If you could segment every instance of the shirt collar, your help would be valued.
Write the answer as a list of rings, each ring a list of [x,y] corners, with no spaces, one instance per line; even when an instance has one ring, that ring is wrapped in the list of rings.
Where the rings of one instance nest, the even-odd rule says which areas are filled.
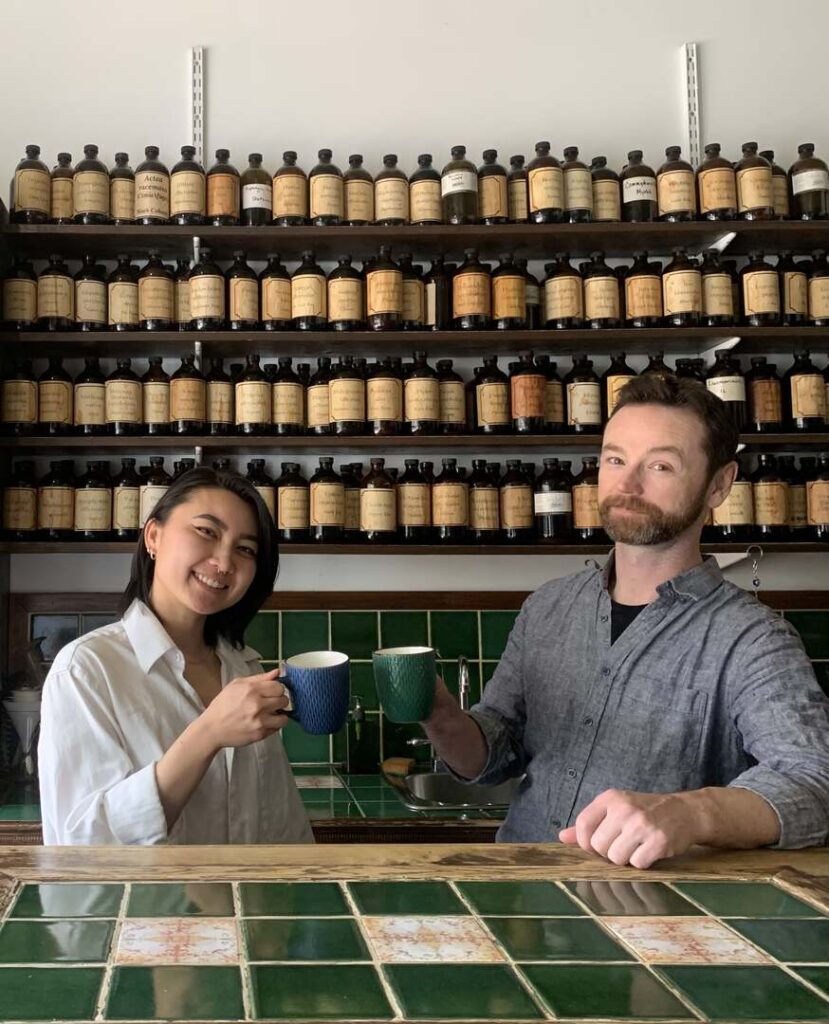
[[[658,594],[662,596],[671,591],[677,595],[698,599],[705,597],[720,585],[724,579],[716,559],[711,555],[704,555],[702,563],[659,585],[656,589]],[[615,562],[615,552],[612,550],[601,572],[601,586],[607,592]]]

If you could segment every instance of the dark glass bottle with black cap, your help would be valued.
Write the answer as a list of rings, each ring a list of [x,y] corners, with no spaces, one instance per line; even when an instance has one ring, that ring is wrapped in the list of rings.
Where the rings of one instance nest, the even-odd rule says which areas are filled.
[[[279,356],[276,371],[271,378],[272,412],[272,432],[278,436],[302,436],[305,430],[304,413],[305,400],[304,387],[297,373],[292,367],[292,356]]]
[[[225,272],[226,290],[225,308],[229,326],[232,331],[258,331],[260,323],[259,284],[255,271],[247,264],[245,251],[238,250],[233,252],[233,263]]]
[[[230,162],[230,151],[226,149],[217,149],[215,154],[216,160],[207,172],[206,181],[206,197],[207,223],[216,226],[235,226],[239,224],[241,204],[240,176],[238,170]]]
[[[105,417],[105,379],[99,363],[99,356],[84,356],[84,367],[74,380],[74,421],[76,433],[85,436],[100,436],[107,433]]]
[[[402,273],[398,265],[391,257],[391,246],[381,245],[378,249],[378,254],[366,269],[366,320],[368,329],[376,331],[396,330],[401,327],[403,314],[403,282]]]
[[[625,286],[625,322],[628,327],[656,327],[662,324],[662,287],[660,269],[660,264],[649,262],[648,253],[644,251],[634,252],[634,262],[625,272],[624,282]]]
[[[145,160],[138,165],[135,172],[135,217],[136,223],[147,226],[168,224],[170,216],[170,175],[168,169],[159,159],[159,146],[146,146],[145,151]]]
[[[63,366],[63,357],[59,355],[50,355],[48,365],[38,380],[38,433],[50,435],[66,435],[73,433],[73,379]]]
[[[593,368],[593,362],[585,355],[574,355],[571,371],[563,378],[564,392],[566,397],[568,433],[600,433],[602,418],[601,383]]]
[[[397,507],[395,485],[393,479],[385,469],[385,458],[371,457],[369,471],[361,482],[360,504],[361,508],[361,534],[366,543],[382,544],[394,543],[397,535]]]
[[[75,538],[84,541],[100,541],[110,539],[112,524],[112,483],[109,471],[109,463],[100,459],[86,462],[87,472],[76,479],[75,490]],[[84,496],[82,491],[92,491],[94,495]]]
[[[38,387],[31,359],[18,356],[15,361],[15,368],[13,372],[6,375],[0,386],[2,393],[2,428],[5,435],[19,436],[32,435],[38,432]]]
[[[3,316],[2,322],[4,329],[12,331],[24,331],[34,329],[36,325],[37,311],[38,279],[31,262],[21,255],[14,255],[11,267],[7,270],[2,283],[2,299],[0,306]]]
[[[829,215],[829,169],[824,161],[814,155],[815,143],[806,143],[798,146],[798,160],[794,162],[789,172],[789,179],[792,197],[792,214],[797,219],[803,220],[826,219]]]
[[[143,433],[143,406],[141,380],[131,367],[131,358],[118,358],[116,368],[107,376],[105,384],[105,403],[107,432],[116,436],[135,436]]]
[[[442,462],[442,471],[434,480],[432,492],[433,526],[433,533],[439,543],[462,544],[467,540],[467,535],[469,516],[469,484],[464,479],[457,466],[457,459],[452,457],[443,457]]]
[[[568,253],[556,253],[554,262],[545,264],[546,277],[543,283],[544,291],[544,310],[542,318],[544,327],[558,329],[576,329],[584,326],[584,308],[583,281],[578,271],[572,267]]]
[[[535,157],[527,164],[529,221],[533,223],[556,223],[562,221],[564,214],[564,185],[563,174],[559,161],[550,154],[550,142],[541,141],[535,144]]]
[[[598,507],[598,457],[585,455],[582,459],[582,470],[572,480],[573,516],[573,540],[577,543],[599,544],[608,542],[608,538],[601,523]]]
[[[703,540],[719,543],[729,543],[751,541],[754,530],[754,502],[752,481],[748,479],[739,456],[734,456],[738,469],[730,491],[724,502],[712,510],[712,525],[703,530]]]
[[[403,280],[403,311],[402,326],[403,330],[423,331],[425,324],[426,310],[425,287],[423,279],[423,266],[413,264],[413,257],[411,253],[407,253],[399,255],[399,263]]]
[[[444,167],[441,174],[442,215],[444,224],[474,224],[478,222],[478,180],[477,171],[474,164],[466,158],[466,146],[454,146],[451,150],[451,159]]]
[[[73,219],[75,224],[105,224],[110,222],[109,197],[109,175],[106,167],[98,158],[98,146],[87,144],[84,148],[84,158],[76,164],[73,185]]]
[[[152,249],[148,253],[148,261],[138,274],[139,326],[141,330],[152,331],[168,331],[174,329],[174,293],[175,283],[172,269],[161,261],[160,250]]]
[[[223,367],[223,361],[222,357],[212,356],[210,363],[210,369],[206,376],[207,408],[207,432],[213,436],[227,436],[233,433],[234,423],[234,383]]]
[[[742,298],[745,323],[752,326],[775,326],[781,323],[781,309],[780,280],[778,270],[764,259],[765,255],[762,251],[752,251],[749,255],[749,261],[740,272]]]
[[[425,329],[433,331],[443,331],[451,329],[452,325],[451,306],[451,278],[445,266],[443,256],[435,256],[429,269],[424,276],[425,296]]]
[[[763,150],[758,154],[770,163],[772,170],[772,191],[775,219],[788,219],[791,215],[791,206],[789,177],[783,167],[776,163],[774,150]]]
[[[535,540],[533,504],[533,486],[523,469],[520,460],[507,459],[506,464],[506,471],[500,482],[499,490],[501,531],[503,542],[507,544],[529,544]]]
[[[580,160],[578,147],[570,146],[563,150],[564,159],[562,170],[564,178],[565,206],[565,219],[570,223],[587,223],[593,220],[593,196],[592,179],[590,169]]]
[[[398,527],[399,539],[404,543],[428,543],[431,538],[431,486],[419,468],[417,458],[406,458],[404,462],[404,471],[396,482],[397,491]]]
[[[75,288],[75,329],[83,332],[105,330],[107,326],[107,297],[106,268],[101,264],[96,263],[94,256],[88,254],[83,257],[82,266],[74,276]]]
[[[519,361],[510,364],[510,402],[512,427],[515,434],[538,434],[544,432],[545,389],[546,381],[543,369],[535,363],[532,351],[519,352]]]
[[[259,153],[250,153],[248,166],[242,173],[240,178],[241,196],[241,222],[243,226],[262,226],[271,224],[273,199],[272,192],[272,176],[262,165],[263,155]]]
[[[50,211],[49,222],[57,224],[69,224],[73,222],[73,190],[74,168],[72,164],[72,157],[70,153],[63,152],[57,154],[57,163],[51,171],[50,192]]]
[[[536,539],[540,544],[553,544],[564,543],[571,539],[573,524],[571,487],[568,477],[561,471],[558,458],[546,457],[543,461],[543,470],[535,482],[533,499]]]
[[[509,222],[509,215],[507,173],[504,167],[497,162],[498,154],[496,149],[483,150],[483,162],[478,171],[478,212],[481,223],[489,225]]]
[[[742,145],[742,157],[735,165],[738,205],[738,218],[745,220],[770,220],[775,219],[772,172],[771,164],[768,160],[758,155],[758,143],[749,142]]]
[[[278,254],[273,254],[268,257],[268,263],[259,275],[259,284],[262,328],[267,331],[277,331],[290,330],[292,326],[291,291],[291,281],[289,273],[282,263]]]
[[[819,432],[826,429],[826,402],[825,383],[820,371],[811,360],[809,350],[795,351],[793,364],[784,376],[783,392],[784,398],[784,413],[789,421],[789,429],[800,432]]]
[[[226,325],[227,305],[225,291],[225,278],[218,264],[214,261],[212,252],[209,248],[201,247],[199,255],[199,260],[190,271],[189,279],[190,285],[191,329],[198,331],[212,331],[224,329]]]
[[[772,433],[783,430],[783,408],[781,383],[776,370],[776,365],[768,362],[766,356],[753,356],[751,360],[751,369],[745,374],[748,409],[746,429],[758,433]]]
[[[440,426],[440,387],[436,370],[428,364],[426,351],[416,351],[413,355],[413,361],[406,369],[403,387],[404,393],[404,416],[407,434],[420,436],[438,434]]]
[[[363,156],[359,154],[353,154],[348,157],[349,166],[344,175],[344,217],[345,223],[351,226],[367,225],[374,221],[374,181],[371,174],[363,167]]]
[[[249,353],[246,357],[246,365],[235,386],[236,433],[241,435],[270,434],[272,425],[271,414],[271,385],[260,365],[260,356],[256,353]]]
[[[702,315],[702,279],[699,265],[694,257],[690,257],[683,248],[674,248],[672,260],[664,267],[662,277],[664,322],[671,327],[698,326]]]
[[[467,480],[469,491],[469,520],[466,540],[474,544],[497,544],[500,540],[500,507],[498,475],[488,471],[486,459],[472,459],[472,472]]]
[[[758,464],[752,477],[755,515],[754,538],[761,541],[781,541],[789,538],[788,515],[788,483],[781,474],[776,455],[769,453],[759,453]]]
[[[136,470],[136,459],[132,457],[121,458],[121,468],[112,481],[113,497],[113,508],[112,531],[114,539],[126,541],[137,539],[139,529],[140,509],[140,478]]]
[[[129,155],[124,152],[117,152],[115,156],[115,166],[110,169],[110,211],[114,225],[123,225],[136,223],[136,180],[135,173],[129,165]]]
[[[301,475],[299,463],[293,462],[281,462],[282,475],[276,480],[277,521],[277,536],[280,543],[306,543],[310,540],[309,515],[310,506],[308,481]]]
[[[509,221],[515,223],[527,223],[529,211],[527,171],[525,167],[525,156],[518,154],[510,157],[510,169],[507,176],[508,214]]]
[[[350,355],[342,355],[329,382],[329,393],[331,433],[337,436],[362,436],[366,430],[366,383],[362,373],[354,366],[354,357]]]
[[[250,481],[265,504],[273,520],[275,521],[276,507],[276,487],[275,482],[265,469],[265,459],[257,458],[250,460],[247,464],[247,470],[246,479]],[[231,471],[230,459],[221,464],[213,463],[213,468],[222,471]]]
[[[474,422],[476,432],[483,434],[508,434],[512,432],[512,420],[510,406],[510,384],[507,375],[499,369],[497,355],[484,355],[482,367],[476,368],[472,384],[474,400]]]
[[[607,167],[607,156],[597,156],[592,159],[591,166],[593,201],[593,221],[598,222],[612,223],[621,221],[621,187],[619,175],[612,169]]]
[[[314,226],[329,226],[341,224],[344,214],[344,192],[342,171],[332,162],[332,149],[319,149],[318,154],[318,162],[312,169],[309,175],[310,209],[310,220]]]
[[[584,277],[585,315],[586,325],[594,329],[619,327],[621,323],[621,305],[618,279],[612,269],[606,264],[603,251],[592,252]]]
[[[397,154],[386,154],[383,158],[383,168],[375,177],[374,192],[375,222],[379,225],[398,226],[409,223],[409,185],[407,176],[397,165]]]
[[[441,176],[432,165],[432,154],[422,154],[417,157],[418,169],[409,177],[409,209],[410,223],[418,225],[442,223],[441,186]]]
[[[331,356],[320,356],[317,360],[317,369],[310,379],[306,395],[306,406],[307,432],[312,435],[321,436],[327,436],[334,433],[330,417],[329,384],[335,375],[331,367]]]
[[[148,370],[141,376],[142,392],[142,418],[145,432],[151,436],[164,436],[170,434],[170,377],[163,368],[162,356],[150,356],[148,360]]]
[[[296,151],[284,151],[283,156],[283,164],[275,173],[273,181],[273,223],[278,226],[298,226],[308,223],[308,180],[304,171],[296,165],[297,155]]]
[[[736,179],[733,164],[721,156],[721,147],[719,143],[711,143],[705,146],[705,158],[698,167],[696,176],[698,205],[700,217],[705,220],[735,220],[737,211]]]
[[[310,500],[310,537],[313,542],[322,543],[339,543],[343,538],[345,511],[345,494],[343,481],[333,468],[334,457],[322,456],[319,460],[319,467],[309,480]]]
[[[325,273],[315,260],[314,251],[306,250],[301,253],[301,262],[291,276],[292,296],[292,316],[294,329],[312,331],[324,330],[328,327],[327,308],[327,289]]]
[[[681,146],[668,146],[665,151],[666,159],[657,172],[658,220],[669,222],[683,222],[696,220],[696,202],[695,175],[691,164],[681,158]]]
[[[48,265],[38,274],[37,305],[37,326],[39,330],[54,331],[67,331],[72,329],[74,324],[74,283],[67,266],[60,255],[51,255],[48,259]]]
[[[183,226],[191,226],[204,224],[206,217],[206,177],[204,167],[195,159],[196,148],[190,144],[181,147],[181,159],[172,167],[170,179],[170,207],[171,223]]]
[[[500,263],[493,271],[491,276],[492,292],[492,325],[498,330],[527,329],[526,277],[516,265],[513,253],[503,253],[498,258]]]
[[[454,327],[461,330],[483,330],[489,326],[491,311],[491,282],[489,265],[479,262],[477,250],[473,248],[464,249],[464,261],[458,268],[452,278],[452,307]]]
[[[715,354],[715,362],[706,375],[706,386],[708,391],[716,395],[725,405],[730,419],[739,432],[744,430],[747,416],[747,400],[745,379],[738,360],[729,349],[716,349]]]
[[[352,266],[352,258],[349,254],[338,257],[338,264],[328,276],[327,290],[328,315],[330,327],[336,331],[358,330],[365,327],[364,310],[364,283],[362,274]]]
[[[27,145],[25,149],[26,156],[18,163],[13,176],[10,193],[10,219],[11,223],[34,224],[43,224],[48,222],[50,215],[50,174],[48,166],[40,159],[40,147],[36,145]]]
[[[73,462],[69,460],[56,460],[49,463],[49,471],[38,481],[37,506],[37,522],[38,534],[44,541],[67,541],[72,539],[74,526],[74,482]]]
[[[780,278],[782,322],[784,326],[797,326],[808,322],[808,273],[806,261],[795,261],[791,250],[785,250],[780,252],[777,268]]]
[[[170,378],[170,422],[171,432],[175,435],[197,436],[204,434],[207,413],[206,404],[206,382],[203,373],[195,366],[195,355],[191,353],[182,355],[181,364]]]
[[[730,275],[720,261],[717,249],[705,249],[703,255],[703,262],[701,266],[702,302],[702,324],[709,327],[729,325],[735,323],[736,319],[733,301],[733,283]]]
[[[24,459],[16,461],[9,476],[4,482],[4,499],[2,508],[3,522],[3,535],[10,540],[32,541],[36,536],[37,526],[37,486],[35,478],[35,465],[33,460]]]
[[[656,175],[652,168],[643,162],[643,153],[640,149],[628,152],[628,163],[620,175],[622,194],[622,221],[627,222],[641,223],[655,221],[658,215],[657,188]]]

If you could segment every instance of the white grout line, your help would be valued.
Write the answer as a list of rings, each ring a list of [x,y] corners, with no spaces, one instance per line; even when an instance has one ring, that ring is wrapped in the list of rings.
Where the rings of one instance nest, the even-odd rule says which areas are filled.
[[[371,962],[380,983],[393,1012],[393,1020],[403,1020],[405,1016],[392,986],[382,969],[383,965],[376,955],[368,934],[362,922],[362,916],[346,881],[341,879],[338,884],[351,911],[352,917],[355,921],[371,957]]]
[[[243,913],[239,880],[231,883],[237,939],[243,1005],[245,1020],[255,1020],[253,991],[250,973],[246,937],[243,925]]]
[[[96,1006],[94,1020],[103,1021],[111,989],[114,965],[113,961],[118,947],[122,926],[124,921],[132,887],[131,883],[125,883],[121,901],[114,927],[109,950],[104,970],[104,974]]]

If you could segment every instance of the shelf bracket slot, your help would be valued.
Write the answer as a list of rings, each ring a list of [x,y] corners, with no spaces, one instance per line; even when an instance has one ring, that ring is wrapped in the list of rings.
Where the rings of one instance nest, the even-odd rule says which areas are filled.
[[[693,42],[686,42],[682,48],[684,75],[685,135],[687,159],[695,169],[700,164],[700,127],[698,58],[697,44]]]
[[[715,344],[708,348],[699,352],[699,356],[707,360],[713,356],[716,350],[721,349],[726,349],[733,350],[742,340],[741,336],[725,336],[716,340]]]
[[[197,467],[202,465],[203,459],[203,446],[197,444],[194,448],[194,454],[195,462]]]
[[[191,109],[190,107],[192,144],[196,150],[196,160],[203,165],[205,144],[204,131],[205,119],[204,96],[204,46],[195,46],[190,50]]]

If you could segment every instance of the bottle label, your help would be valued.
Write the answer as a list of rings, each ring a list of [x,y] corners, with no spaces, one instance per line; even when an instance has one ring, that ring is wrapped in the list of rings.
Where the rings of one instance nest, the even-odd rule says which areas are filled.
[[[755,520],[757,525],[787,525],[788,517],[788,484],[781,481],[774,482],[754,482],[753,487],[754,492]]]
[[[287,382],[274,382],[272,386],[272,413],[273,423],[304,426],[304,388],[301,383]]]
[[[622,182],[623,203],[627,204],[632,202],[647,201],[657,202],[657,186],[656,179],[648,176],[626,177]]]
[[[437,318],[436,305],[436,298],[437,286],[433,281],[425,284],[425,325],[428,327],[435,327]]]
[[[275,522],[276,514],[276,488],[270,485],[254,485],[255,489],[263,501],[267,509],[272,520]]]
[[[143,528],[146,522],[151,516],[158,502],[166,492],[169,485],[155,485],[145,484],[140,486],[139,505],[139,528]]]
[[[271,422],[271,384],[267,381],[238,381],[235,386],[235,398],[236,424],[253,423],[262,424]]]
[[[806,487],[805,484],[789,484],[788,524],[790,528],[798,529],[808,527]]]
[[[51,485],[37,489],[37,524],[40,529],[57,529],[70,531],[74,529],[74,488],[70,486],[62,486]]]
[[[565,210],[578,210],[585,209],[593,212],[593,196],[592,177],[588,168],[569,168],[564,170]]]
[[[526,297],[526,305],[528,306],[533,305],[537,307],[540,306],[540,288],[537,284],[526,283],[525,287]]]
[[[723,167],[716,167],[702,170],[698,174],[698,180],[700,199],[700,212],[704,214],[711,211],[725,209],[737,209],[737,194],[735,173],[731,168]]]
[[[798,195],[808,191],[829,190],[829,172],[825,169],[808,169],[795,172],[792,176],[792,190],[794,195]]]
[[[829,480],[813,480],[806,483],[808,524],[814,526],[824,526],[829,524]]]
[[[518,374],[511,377],[510,382],[512,420],[520,418],[539,418],[543,420],[545,408],[545,388],[546,380],[542,374]]]
[[[439,381],[439,421],[443,424],[465,424],[466,420],[465,397],[465,388],[463,382],[451,381]]]
[[[790,382],[792,415],[795,419],[804,418],[825,418],[826,413],[825,402],[825,391],[824,382],[821,374],[803,374],[792,377]]]
[[[174,320],[174,282],[166,277],[154,277],[139,278],[138,286],[139,321],[155,319],[166,320]]]
[[[75,490],[74,525],[76,531],[107,531],[111,530],[112,514],[112,493],[108,487],[88,487]]]
[[[629,381],[635,378],[633,375],[625,375],[615,375],[605,378],[606,391],[608,414],[608,418],[613,412],[618,402],[622,390]]]
[[[341,481],[321,481],[310,483],[310,526],[343,526],[345,515],[345,498],[344,487]]]
[[[120,324],[138,325],[139,321],[138,292],[138,282],[113,282],[108,285],[108,321],[109,325]]]
[[[325,383],[309,387],[307,395],[307,418],[309,427],[315,427],[328,426],[332,421],[329,404],[329,384]]]
[[[384,178],[375,182],[375,197],[376,219],[379,221],[387,219],[401,219],[407,223],[409,219],[409,192],[408,183],[405,179],[391,178]]]
[[[135,176],[135,218],[150,217],[168,219],[170,215],[170,181],[169,174],[155,170],[138,171]]]
[[[707,390],[726,402],[746,402],[746,394],[745,379],[739,375],[712,378],[705,381]]]
[[[241,189],[242,197],[242,209],[264,209],[271,213],[273,204],[272,186],[270,182],[267,183],[255,183],[243,185]]]
[[[534,517],[533,493],[530,484],[510,484],[503,486],[500,490],[500,502],[501,524],[503,528],[524,529],[533,527]]]
[[[481,531],[497,531],[500,527],[499,492],[498,487],[470,487],[469,492],[469,527],[474,530]]]
[[[326,303],[326,283],[325,278],[317,274],[293,275],[291,282],[291,305],[293,318],[306,317],[326,318],[327,314]]]
[[[703,314],[710,316],[720,316],[733,317],[734,313],[733,302],[733,283],[730,275],[722,273],[702,275],[702,292]]]
[[[205,275],[199,274],[190,278],[190,309],[192,318],[225,318],[225,282],[222,275]]]
[[[438,223],[442,222],[441,186],[438,180],[426,180],[413,182],[410,186],[410,217],[412,223]]]
[[[223,216],[238,218],[240,213],[240,180],[237,176],[227,173],[215,173],[207,176],[206,183],[206,201],[208,217]]]
[[[403,308],[403,291],[402,274],[396,270],[372,270],[366,276],[367,310],[367,316],[388,313],[395,313],[402,314]]]
[[[3,318],[8,322],[30,323],[36,319],[37,311],[38,286],[35,281],[11,278],[3,282],[2,297],[2,308]]]
[[[309,488],[293,486],[278,487],[277,496],[277,525],[280,530],[289,529],[308,529],[310,520],[310,499]]]
[[[259,322],[259,304],[258,281],[242,278],[232,278],[228,280],[229,304],[229,316],[231,321],[248,321]]]
[[[364,487],[360,492],[360,528],[362,532],[392,532],[397,530],[397,512],[396,495],[394,489]]]
[[[175,319],[177,323],[189,325],[192,318],[190,302],[190,289],[189,280],[177,280],[174,287],[175,313]]]
[[[403,318],[405,322],[423,325],[425,320],[425,285],[421,279],[404,279],[403,286]]]
[[[587,319],[620,319],[620,297],[618,283],[616,277],[595,277],[584,280],[585,310]]]
[[[140,381],[120,380],[107,381],[105,388],[105,418],[108,423],[120,422],[129,423],[140,423],[142,415],[142,398]]]
[[[129,486],[116,486],[113,491],[113,529],[119,530],[138,529],[140,521],[140,498],[139,487]]]
[[[363,289],[361,281],[353,278],[337,278],[328,280],[328,299],[329,317],[332,322],[343,321],[361,321],[363,317]]]
[[[492,292],[493,314],[495,319],[517,318],[524,319],[526,315],[526,281],[523,276],[515,275],[505,275],[492,278]]]
[[[694,174],[692,170],[679,169],[663,172],[657,176],[658,211],[660,216],[677,212],[691,211],[696,213],[696,202]]]
[[[37,314],[39,318],[53,317],[74,318],[74,283],[71,278],[63,275],[49,274],[39,276],[37,294]]]
[[[476,315],[489,317],[491,309],[490,276],[487,272],[473,271],[469,272],[460,272],[455,275],[452,282],[453,300],[453,315],[455,319],[464,316],[472,316]],[[525,310],[522,315],[527,315]]]
[[[346,531],[358,532],[360,528],[360,489],[356,487],[350,487],[345,489],[345,504],[344,527]]]
[[[557,380],[552,381],[547,381],[545,385],[545,395],[544,414],[545,424],[563,424],[565,420],[564,403],[564,391],[562,382]]]
[[[601,425],[601,394],[600,383],[596,382],[572,382],[567,385],[568,425]]]
[[[716,526],[738,526],[754,524],[754,506],[753,487],[751,481],[735,481],[726,499],[718,506],[713,509],[712,524]]]
[[[479,177],[478,204],[479,215],[482,219],[499,217],[508,218],[509,212],[507,180],[505,175],[496,174]]]
[[[568,318],[584,319],[583,285],[581,279],[574,277],[557,277],[546,281],[544,285],[545,311],[546,321]]]
[[[808,312],[808,292],[807,277],[804,272],[788,271],[783,273],[783,314],[798,314],[806,316]]]
[[[786,175],[773,174],[772,180],[773,203],[775,215],[784,218],[788,218],[790,214],[788,186],[788,179]]]
[[[663,274],[663,298],[664,312],[666,316],[688,312],[702,312],[702,294],[701,275],[698,270],[681,270]]]
[[[308,182],[303,174],[284,174],[275,177],[273,183],[273,211],[274,217],[291,217],[308,218]]]
[[[320,216],[343,217],[344,205],[343,178],[335,174],[315,174],[310,179],[310,215],[312,219]]]
[[[206,188],[205,175],[197,171],[186,170],[172,173],[170,187],[170,211],[172,217],[181,214],[193,214],[204,215],[206,211]]]
[[[773,188],[771,167],[751,167],[739,170],[736,176],[737,183],[738,207],[739,213],[760,208],[773,208]]]
[[[631,319],[638,317],[661,317],[663,313],[662,306],[662,290],[660,276],[652,275],[639,275],[626,278],[625,283],[626,305],[626,318]]]
[[[366,384],[367,416],[368,421],[386,421],[403,422],[403,384],[401,380],[394,378],[378,378],[370,378]]]
[[[364,422],[366,418],[366,391],[365,384],[362,380],[345,378],[332,380],[329,384],[329,414],[331,422]]]
[[[534,213],[545,209],[564,209],[564,188],[563,173],[560,167],[543,166],[528,170],[528,187],[530,212]]]
[[[456,193],[467,192],[477,193],[478,189],[478,178],[476,172],[465,170],[452,170],[443,173],[441,177],[441,196],[445,197]]]
[[[65,381],[44,381],[39,384],[38,392],[39,419],[41,423],[56,423],[71,425],[73,421],[73,386],[71,382]]]
[[[508,205],[509,217],[510,221],[522,222],[528,219],[529,212],[527,179],[522,177],[510,180],[508,184]]]
[[[105,414],[105,383],[81,383],[74,386],[74,418],[76,426],[97,425],[104,425],[106,421]]]
[[[50,175],[48,171],[34,168],[28,168],[15,171],[14,178],[14,212],[26,210],[39,212],[48,216],[50,211]]]
[[[206,385],[204,380],[183,377],[170,379],[170,421],[188,420],[204,422],[206,418]]]
[[[37,490],[33,487],[19,487],[11,486],[5,488],[3,494],[3,524],[5,528],[17,531],[34,531],[37,526]]]
[[[746,272],[743,276],[743,300],[746,315],[768,313],[780,314],[780,297],[779,278],[776,270]]]
[[[404,398],[405,418],[407,422],[420,421],[439,421],[440,407],[439,384],[437,378],[410,378],[404,382]]]
[[[98,171],[81,171],[75,173],[73,181],[73,214],[91,213],[105,216],[109,215],[109,173]]]
[[[143,214],[137,213],[136,202],[136,182],[129,178],[112,178],[110,182],[110,207],[111,215],[114,219],[130,221]],[[164,218],[169,215],[165,211]]]
[[[70,220],[74,214],[73,189],[73,178],[53,178],[51,184],[50,216],[52,220]]]
[[[434,525],[447,527],[456,526],[467,526],[469,517],[469,486],[463,482],[435,483],[432,489],[432,514]]]
[[[510,407],[510,392],[509,385],[505,383],[494,382],[475,385],[476,396],[477,418],[479,426],[494,426],[507,425],[511,422]]]
[[[263,321],[290,321],[292,317],[292,291],[290,279],[282,278],[266,278],[262,283],[262,315]]]
[[[534,494],[534,515],[557,514],[571,514],[573,505],[570,490],[564,491],[543,492]]]
[[[33,381],[4,380],[0,386],[0,393],[2,397],[2,422],[36,423],[38,419],[38,384]]]
[[[374,220],[374,187],[372,182],[358,179],[349,179],[344,182],[345,219],[349,222],[356,221],[364,221],[371,224]]]
[[[431,526],[431,486],[427,483],[405,483],[397,486],[397,508],[398,522],[400,526]]]
[[[104,325],[107,320],[107,286],[102,282],[87,280],[75,281],[75,322],[90,322]]]
[[[149,381],[142,384],[142,395],[143,421],[148,424],[167,424],[171,421],[170,408],[171,402],[170,398],[171,386],[168,381]]]
[[[209,423],[220,423],[229,424],[234,422],[234,385],[228,382],[218,381],[207,381],[207,419]]]
[[[598,484],[581,483],[574,486],[572,490],[573,510],[573,519],[574,527],[578,529],[585,529],[589,528],[598,529],[602,527],[598,506]]]
[[[610,179],[593,180],[592,186],[593,194],[593,220],[603,222],[617,222],[621,220],[621,201],[620,186],[617,181]]]
[[[751,381],[750,391],[752,412],[751,420],[755,423],[774,423],[778,424],[782,422],[782,399],[780,381],[773,379]]]
[[[829,277],[809,279],[808,286],[808,302],[809,316],[811,320],[829,318]]]

